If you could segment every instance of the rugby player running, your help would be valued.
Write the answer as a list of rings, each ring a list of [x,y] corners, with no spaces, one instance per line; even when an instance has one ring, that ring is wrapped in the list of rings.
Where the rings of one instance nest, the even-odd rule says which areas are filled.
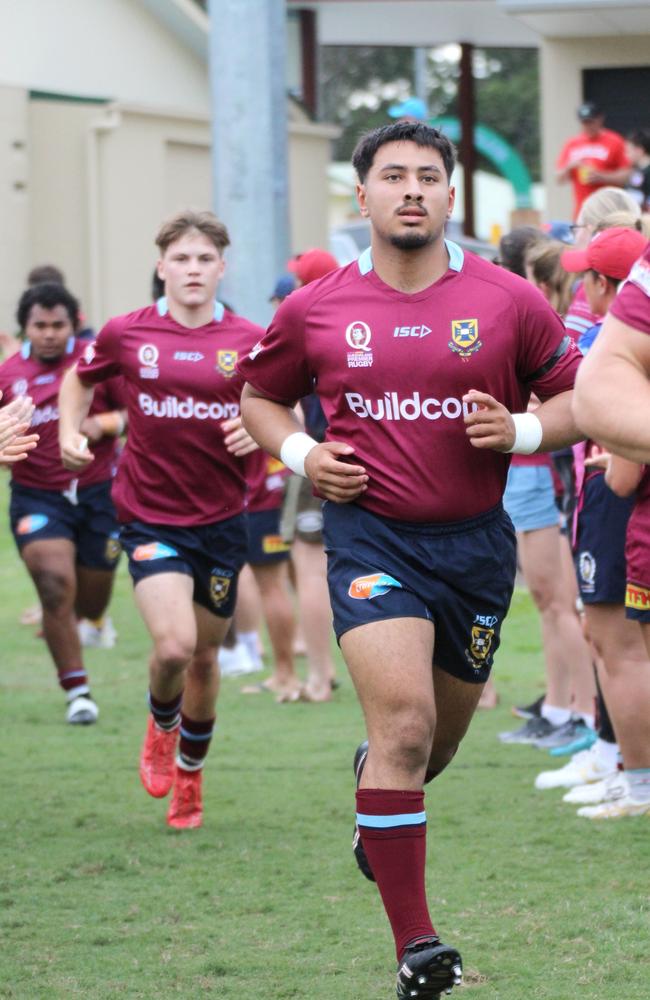
[[[454,206],[454,148],[445,136],[423,123],[402,122],[375,130],[361,138],[354,154],[360,210],[371,221],[371,247],[355,262],[291,294],[279,308],[265,337],[239,366],[247,382],[241,401],[245,426],[260,445],[310,480],[323,499],[329,585],[336,633],[364,712],[369,742],[355,756],[357,783],[355,854],[363,873],[376,881],[394,934],[398,962],[397,996],[432,1000],[462,980],[459,951],[439,941],[428,910],[425,888],[426,821],[423,786],[447,767],[467,729],[488,676],[511,597],[515,571],[515,536],[501,502],[511,452],[553,451],[580,438],[571,415],[570,398],[579,355],[558,317],[533,286],[445,240],[444,229]],[[315,387],[330,426],[325,442],[318,444],[301,431],[291,407]],[[543,402],[533,415],[525,412],[531,391]]]
[[[80,429],[96,384],[117,373],[125,378],[130,431],[112,492],[122,529],[120,537],[128,556],[137,606],[154,644],[149,673],[149,720],[140,762],[141,781],[150,796],[164,797],[174,788],[166,822],[174,828],[191,828],[202,824],[202,769],[214,729],[219,679],[216,654],[230,623],[236,599],[238,573],[247,557],[247,534],[244,510],[245,482],[240,457],[257,447],[240,425],[239,404],[242,383],[235,370],[238,354],[249,351],[262,330],[225,309],[215,295],[225,267],[223,253],[230,241],[225,227],[210,212],[178,214],[162,226],[155,240],[160,252],[157,272],[165,284],[165,296],[150,306],[107,322],[94,345],[65,379],[60,395],[60,443],[64,464],[71,469],[83,468],[93,457],[84,449]]]

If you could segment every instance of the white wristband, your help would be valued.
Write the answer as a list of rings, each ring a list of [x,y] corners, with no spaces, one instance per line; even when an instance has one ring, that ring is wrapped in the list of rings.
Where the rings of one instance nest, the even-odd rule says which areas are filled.
[[[539,418],[532,412],[510,414],[515,424],[515,440],[513,445],[506,453],[525,454],[532,454],[538,449],[543,437],[543,429]]]
[[[283,463],[296,474],[301,476],[306,477],[305,466],[305,460],[308,454],[318,443],[318,442],[304,432],[296,432],[289,435],[282,444],[280,451],[280,458]]]

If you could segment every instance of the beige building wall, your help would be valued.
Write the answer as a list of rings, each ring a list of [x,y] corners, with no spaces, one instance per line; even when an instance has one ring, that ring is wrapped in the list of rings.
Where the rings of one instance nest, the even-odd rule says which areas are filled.
[[[565,140],[579,131],[580,127],[576,117],[576,110],[582,100],[582,69],[611,68],[627,66],[647,66],[650,56],[650,36],[611,36],[594,38],[544,39],[540,51],[542,114],[541,119],[543,174],[547,189],[548,217],[554,219],[570,219],[572,215],[571,184],[558,185],[555,181],[555,161]],[[648,124],[648,95],[637,95],[641,124]]]
[[[328,248],[329,213],[328,194],[328,168],[331,161],[331,141],[338,136],[339,130],[330,126],[317,125],[306,122],[291,122],[289,128],[289,184],[291,249],[294,254],[315,247]]]
[[[13,332],[15,328],[14,317],[17,293],[22,288],[30,257],[28,224],[29,216],[29,169],[27,103],[27,93],[20,88],[0,87],[0,140],[2,152],[0,162],[0,332]]]

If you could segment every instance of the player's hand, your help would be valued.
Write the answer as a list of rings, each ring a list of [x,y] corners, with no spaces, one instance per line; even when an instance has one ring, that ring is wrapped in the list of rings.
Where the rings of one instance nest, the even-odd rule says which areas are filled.
[[[12,444],[17,437],[24,434],[28,428],[34,412],[34,406],[30,397],[18,397],[0,410],[0,451]],[[2,394],[0,391],[0,399]]]
[[[237,457],[242,457],[258,449],[258,445],[245,429],[240,416],[222,422],[221,427],[224,433],[224,442],[226,446],[226,450]]]
[[[340,459],[354,454],[354,450],[351,446],[338,442],[324,442],[312,448],[305,460],[305,470],[309,478],[322,496],[334,502],[345,503],[353,501],[367,489],[368,476],[362,466],[350,464]]]
[[[84,419],[81,425],[81,434],[87,438],[89,442],[94,444],[101,440],[104,435],[104,432],[100,423],[95,416],[89,416]]]
[[[88,440],[86,436],[74,431],[66,438],[60,440],[60,449],[62,464],[71,471],[81,471],[87,467],[94,459],[94,455],[88,449]]]
[[[463,402],[470,404],[477,404],[479,408],[469,413],[464,419],[467,434],[473,447],[506,452],[514,445],[516,433],[515,425],[512,416],[506,407],[489,394],[471,389],[463,397]]]
[[[0,464],[9,465],[22,461],[28,457],[28,453],[36,447],[39,439],[39,434],[27,434],[21,433],[14,437],[11,443],[4,446],[0,451]]]
[[[587,468],[601,468],[606,470],[609,465],[612,454],[596,445],[594,445],[589,457],[585,458],[584,465]]]

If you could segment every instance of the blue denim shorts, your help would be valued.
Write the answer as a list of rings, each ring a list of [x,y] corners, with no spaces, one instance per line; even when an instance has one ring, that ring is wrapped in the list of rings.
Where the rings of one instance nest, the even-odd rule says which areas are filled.
[[[560,524],[560,514],[556,504],[551,470],[545,466],[510,466],[506,488],[503,499],[504,506],[510,517],[517,532],[532,531]]]

